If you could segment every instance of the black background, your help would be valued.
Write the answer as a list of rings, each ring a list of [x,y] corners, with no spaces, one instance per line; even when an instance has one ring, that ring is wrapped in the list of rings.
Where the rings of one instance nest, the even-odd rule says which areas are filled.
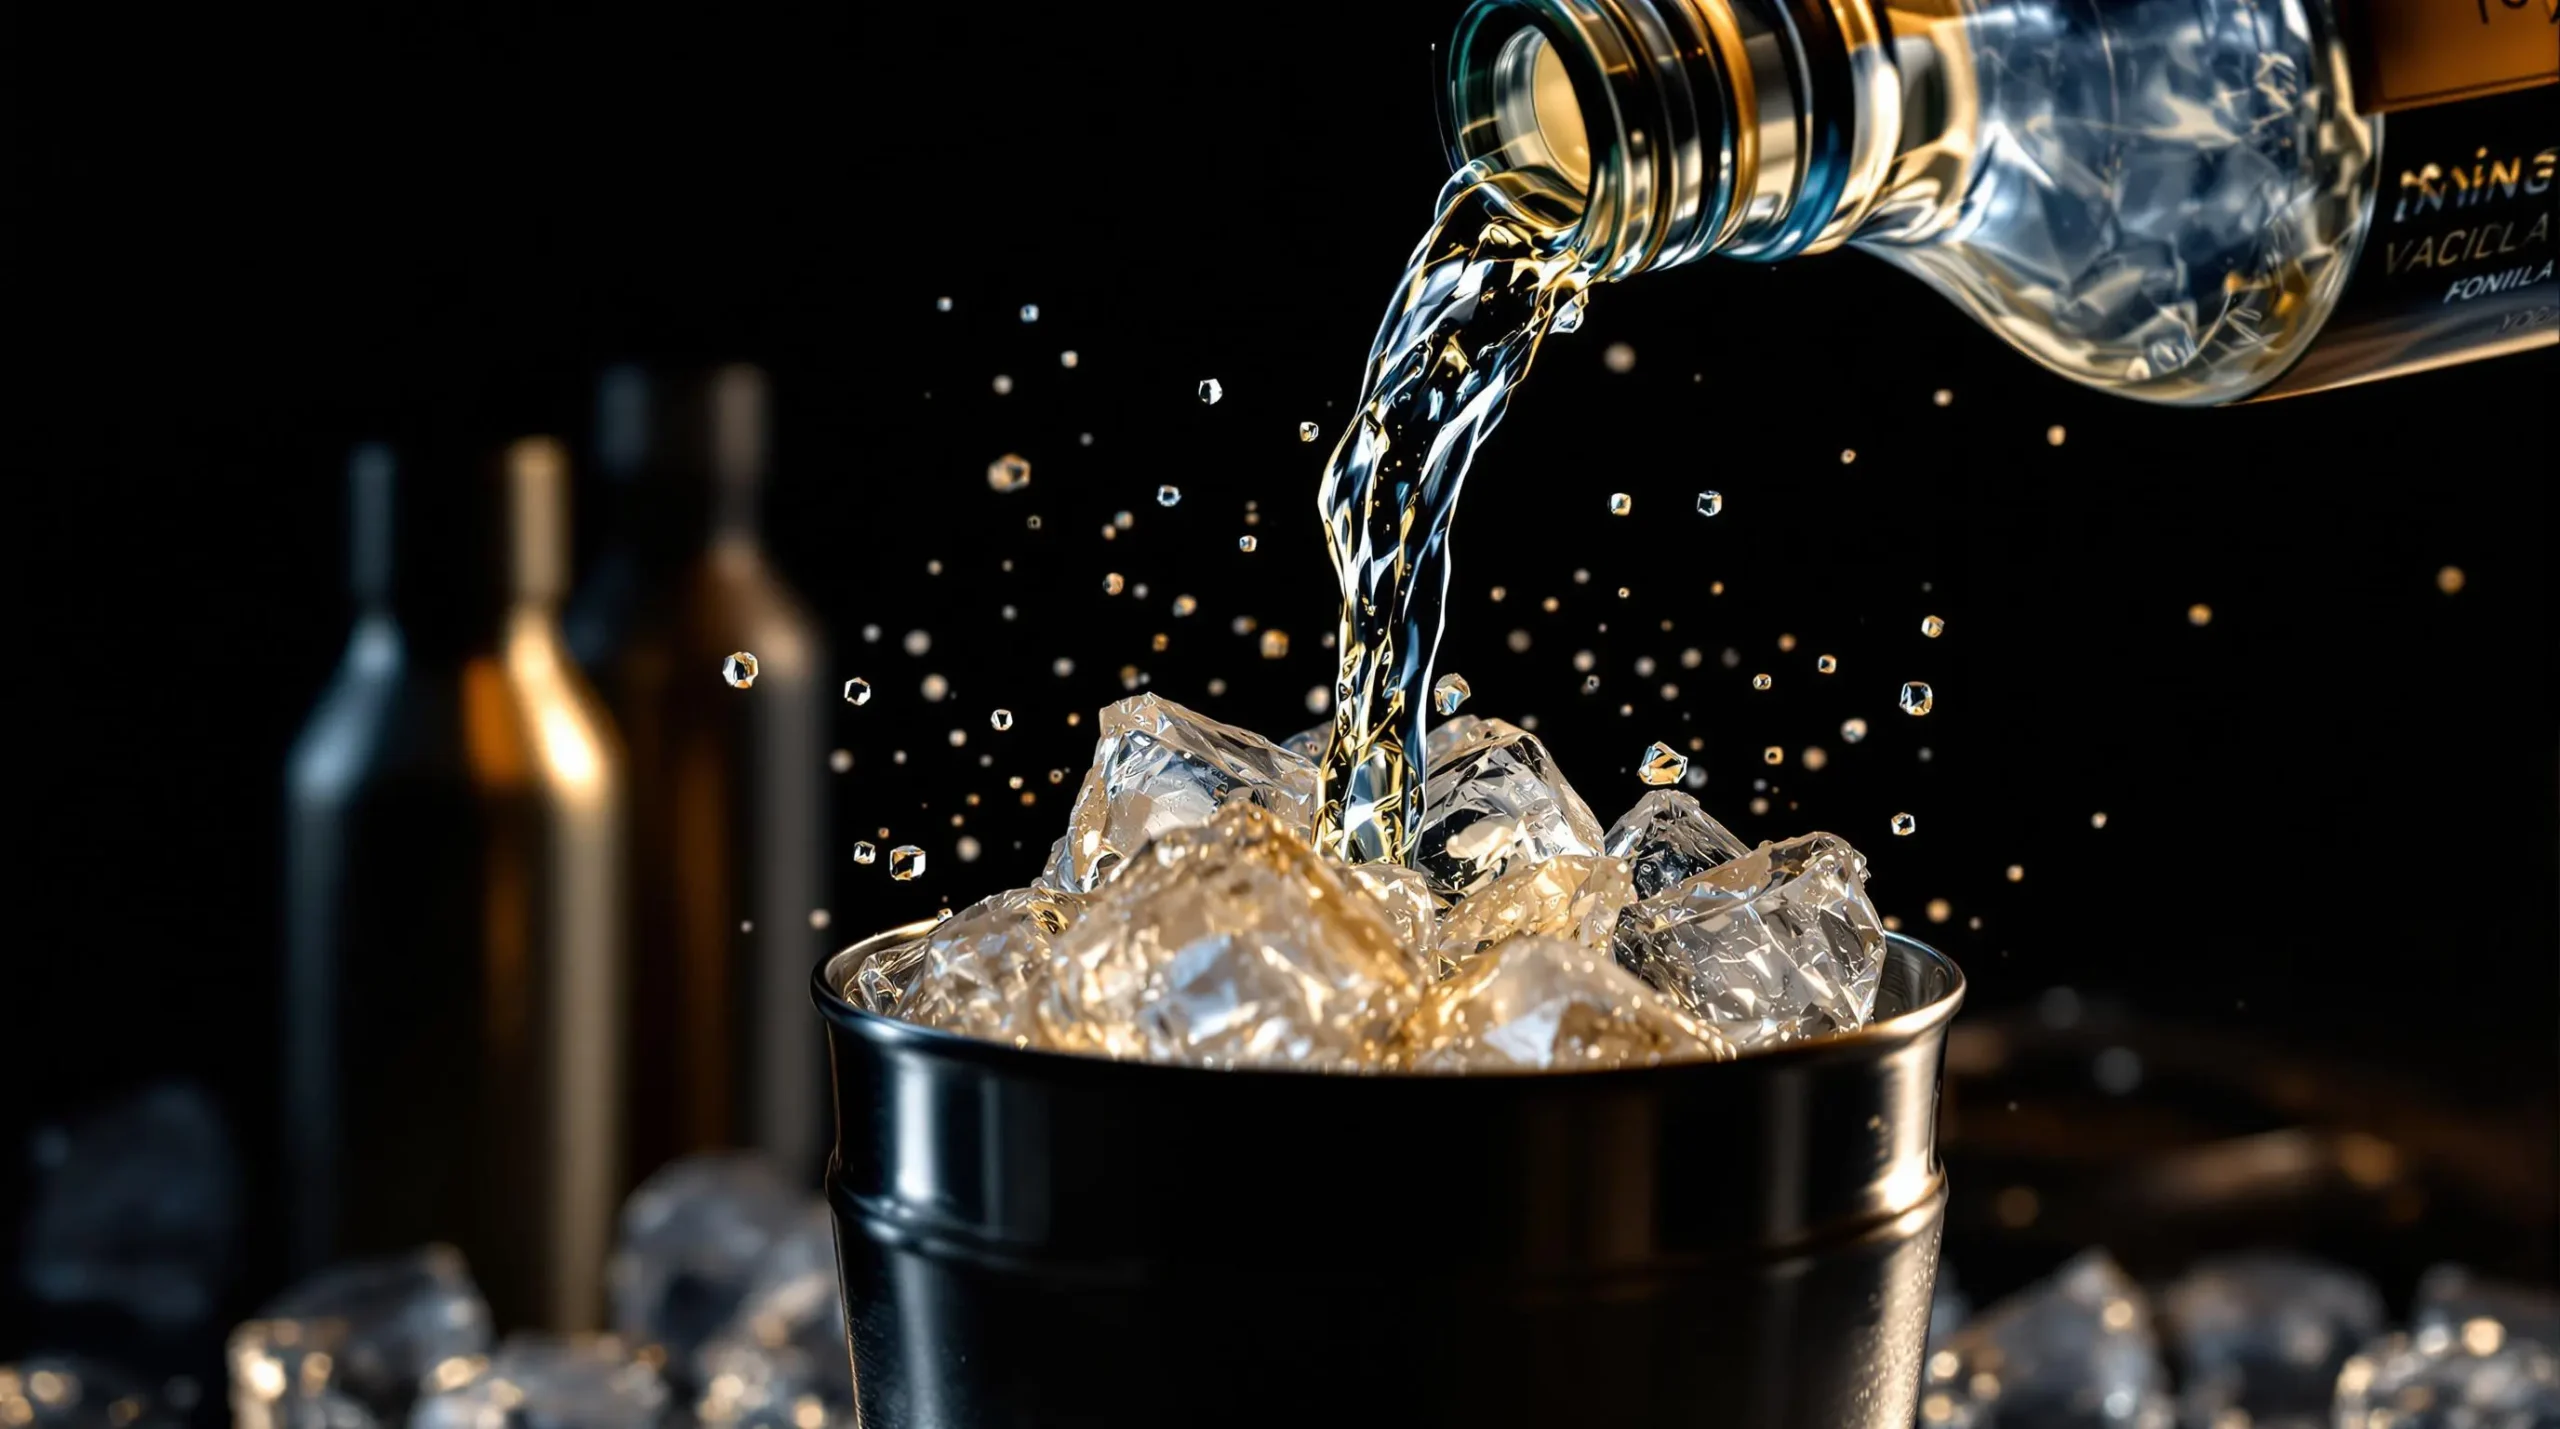
[[[1390,285],[1443,177],[1428,51],[1455,5],[1373,12],[1047,6],[923,17],[858,10],[408,19],[232,14],[68,22],[10,13],[17,389],[44,453],[14,468],[35,509],[21,521],[19,893],[10,939],[11,1134],[164,1074],[212,1086],[258,1162],[273,1126],[278,768],[344,637],[341,470],[346,446],[449,394],[535,393],[573,437],[601,361],[763,360],[780,391],[772,546],[876,701],[839,712],[838,851],[833,927],[848,935],[1021,882],[1057,831],[1099,707],[1135,664],[1162,693],[1277,736],[1308,725],[1331,612],[1312,491]],[[1630,769],[1648,740],[1704,738],[1705,801],[1749,840],[1829,827],[1868,850],[1879,905],[1959,959],[1983,1008],[2067,984],[2348,1054],[2512,1122],[2517,1157],[2551,1162],[2559,1002],[2546,353],[2268,406],[2192,413],[2149,409],[2069,387],[1880,262],[1844,253],[1770,268],[1711,262],[1597,294],[1582,332],[1553,341],[1471,483],[1443,667],[1468,674],[1479,713],[1537,716],[1563,768],[1606,821],[1642,791]],[[840,853],[879,826],[933,851],[927,878],[900,886]],[[1035,464],[1027,492],[991,493],[983,468],[1008,450]],[[1295,637],[1279,662],[1229,627],[1242,614]],[[1925,720],[1894,709],[1903,679],[1935,686]],[[1604,681],[1586,697],[1570,658],[1586,648]],[[253,1263],[233,1289],[239,1307],[270,1289]],[[1148,596],[1102,594],[1115,570]]]

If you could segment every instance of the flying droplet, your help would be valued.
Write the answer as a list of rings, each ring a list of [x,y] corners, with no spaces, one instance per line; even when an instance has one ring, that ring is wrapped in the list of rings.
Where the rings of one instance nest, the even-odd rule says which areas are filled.
[[[2014,883],[2023,881],[2024,871],[2022,864],[2013,864],[2006,866],[2005,875],[2008,881]]]
[[[1116,572],[1110,572],[1104,577],[1103,586],[1106,595],[1116,596],[1122,593],[1125,588],[1125,581],[1122,575]]]
[[[1951,390],[1941,388],[1932,393],[1933,404],[1942,408],[1951,405],[1954,395]]]
[[[1114,513],[1111,525],[1120,530],[1127,530],[1132,528],[1134,524],[1134,513],[1124,509]]]
[[[982,854],[982,846],[976,838],[964,835],[955,841],[955,854],[962,863],[974,863]]]
[[[1817,771],[1827,766],[1828,758],[1827,752],[1820,746],[1808,746],[1801,752],[1800,761],[1803,768],[1809,771]]]
[[[999,732],[1011,730],[1014,722],[1014,717],[1010,709],[998,708],[991,712],[989,721],[992,728]]]
[[[847,703],[857,706],[866,705],[872,697],[872,687],[866,679],[856,677],[846,681],[843,690],[843,698]]]
[[[2201,627],[2209,625],[2213,617],[2212,607],[2203,603],[2195,603],[2188,608],[2187,617],[2192,626]]]
[[[897,881],[911,881],[924,873],[927,865],[927,856],[924,850],[914,845],[899,845],[890,851],[890,876]]]
[[[1433,686],[1433,706],[1438,713],[1445,716],[1454,714],[1472,694],[1470,683],[1461,675],[1453,673],[1439,678]]]
[[[1256,550],[1258,545],[1257,538],[1251,534],[1245,534],[1238,538],[1237,546],[1240,552],[1250,553]]]
[[[1920,624],[1920,631],[1925,637],[1936,638],[1942,634],[1946,626],[1942,619],[1932,614],[1924,616]]]
[[[1753,676],[1751,682],[1752,688],[1759,691],[1765,691],[1771,689],[1774,681],[1768,673],[1760,673]]]
[[[935,309],[940,312],[949,312],[953,310],[953,299],[947,296],[935,298]]]
[[[1817,656],[1816,663],[1817,672],[1826,675],[1836,673],[1838,669],[1838,662],[1835,656],[1826,653]]]
[[[1943,924],[1949,921],[1953,913],[1951,902],[1944,898],[1932,898],[1925,906],[1925,915],[1931,924]]]
[[[1320,429],[1317,423],[1310,421],[1304,421],[1299,424],[1298,430],[1299,440],[1303,443],[1312,443],[1320,436]]]
[[[1078,352],[1074,350],[1063,350],[1059,358],[1061,367],[1067,369],[1076,369],[1080,363],[1080,357]]]
[[[1696,500],[1696,509],[1701,516],[1712,517],[1719,516],[1724,508],[1724,499],[1719,491],[1708,490],[1698,493]]]
[[[1688,759],[1666,744],[1657,740],[1645,748],[1637,775],[1644,784],[1658,787],[1673,784],[1679,781],[1688,769]]]
[[[739,651],[731,654],[723,661],[722,674],[728,685],[738,689],[747,689],[753,684],[759,672],[759,664],[756,656],[750,652]]]
[[[1844,721],[1841,727],[1841,734],[1844,742],[1853,745],[1862,741],[1868,733],[1867,723],[1861,718],[1852,717]]]
[[[2442,593],[2449,596],[2458,593],[2464,588],[2467,579],[2466,574],[2460,566],[2447,565],[2440,568],[2435,579],[2437,587]]]
[[[829,765],[833,772],[840,774],[848,772],[853,768],[854,759],[850,751],[845,749],[838,749],[831,752],[829,759]]]
[[[1286,658],[1290,647],[1290,637],[1283,631],[1276,629],[1266,629],[1260,634],[1259,648],[1262,659],[1275,660]]]
[[[1611,514],[1621,516],[1629,514],[1632,508],[1631,495],[1620,492],[1611,494],[1608,501],[1608,508]]]
[[[1156,497],[1159,505],[1168,508],[1178,505],[1182,496],[1180,489],[1172,484],[1159,485]]]
[[[821,908],[811,910],[808,915],[809,926],[816,930],[824,930],[831,924],[831,915],[829,910]]]
[[[852,856],[854,863],[861,865],[869,865],[875,861],[877,854],[875,845],[868,841],[858,841],[853,845]]]
[[[1331,709],[1332,691],[1325,686],[1319,685],[1310,688],[1305,697],[1305,705],[1309,713],[1320,715],[1326,714]]]
[[[1624,342],[1613,342],[1604,349],[1603,362],[1608,371],[1617,374],[1629,373],[1636,364],[1636,352],[1632,346]]]
[[[1595,674],[1586,676],[1582,686],[1583,692],[1587,694],[1596,692],[1600,686],[1600,678]]]
[[[947,678],[938,673],[928,673],[920,683],[920,695],[928,702],[940,702],[948,696],[950,687]]]
[[[1178,594],[1171,603],[1171,614],[1178,618],[1191,616],[1197,609],[1197,600],[1189,594]]]
[[[1908,836],[1916,830],[1916,820],[1913,815],[1906,812],[1894,814],[1890,821],[1890,829],[1894,836]]]
[[[1203,379],[1198,385],[1198,395],[1203,404],[1214,405],[1223,398],[1223,385],[1215,378]]]
[[[2108,816],[2103,810],[2091,813],[2090,824],[2093,829],[2102,829],[2107,826]]]
[[[1782,633],[1777,639],[1777,648],[1783,653],[1791,652],[1795,649],[1797,642],[1796,637],[1789,633]]]
[[[1854,464],[1857,458],[1857,452],[1853,449],[1844,449],[1840,454],[1839,460],[1842,465]]]
[[[991,388],[996,395],[1009,395],[1013,390],[1014,386],[1013,379],[1007,374],[998,374],[992,379]]]
[[[2064,426],[2057,424],[2049,427],[2046,431],[2045,436],[2049,446],[2058,448],[2065,444],[2067,437],[2067,431]]]
[[[1040,311],[1037,304],[1023,304],[1020,310],[1020,319],[1024,324],[1033,323],[1038,320]]]
[[[1934,707],[1934,696],[1931,687],[1924,682],[1905,682],[1899,693],[1899,705],[1905,712],[1914,716],[1926,716]]]
[[[1514,653],[1526,653],[1532,646],[1532,636],[1527,630],[1514,628],[1506,637],[1506,646]]]
[[[1073,674],[1076,665],[1071,658],[1061,656],[1052,661],[1053,674],[1059,678],[1067,678]]]
[[[902,640],[902,647],[908,655],[919,658],[928,653],[931,647],[931,637],[927,631],[920,629],[914,629],[906,633]]]

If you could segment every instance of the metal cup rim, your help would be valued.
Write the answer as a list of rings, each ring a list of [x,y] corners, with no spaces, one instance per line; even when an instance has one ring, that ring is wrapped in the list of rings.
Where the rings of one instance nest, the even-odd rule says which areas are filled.
[[[1936,948],[1899,932],[1886,933],[1887,953],[1916,959],[1943,984],[1936,996],[1918,1006],[1847,1032],[1748,1051],[1728,1061],[1688,1060],[1641,1067],[1467,1072],[1348,1072],[1280,1066],[1221,1068],[1104,1057],[1008,1045],[960,1033],[910,1023],[856,1006],[838,991],[844,979],[838,973],[878,947],[927,935],[941,920],[925,918],[874,933],[830,955],[812,971],[812,997],[826,1020],[845,1032],[879,1044],[1030,1073],[1117,1069],[1154,1076],[1313,1079],[1390,1078],[1401,1085],[1485,1083],[1705,1075],[1744,1075],[1716,1071],[1836,1057],[1871,1057],[1934,1035],[1952,1018],[1964,1000],[1967,982],[1957,963]]]

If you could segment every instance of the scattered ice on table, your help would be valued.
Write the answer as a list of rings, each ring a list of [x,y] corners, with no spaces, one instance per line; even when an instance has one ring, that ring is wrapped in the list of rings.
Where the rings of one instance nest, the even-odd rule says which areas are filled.
[[[1315,765],[1251,732],[1211,719],[1152,693],[1123,700],[1102,710],[1095,756],[1073,804],[1064,866],[1053,868],[1050,876],[1068,892],[1089,893],[1110,877],[1113,869],[1154,839],[1177,828],[1201,824],[1231,799],[1270,809],[1284,825],[1303,836],[1313,828]]]
[[[2348,1360],[2339,1375],[2333,1422],[2356,1429],[2545,1429],[2560,1424],[2560,1359],[2551,1348],[2529,1339],[2504,1335],[2502,1321],[2477,1317],[2460,1331],[2437,1323],[2380,1339]]]
[[[1442,1072],[1564,1070],[1650,1065],[1668,1059],[1727,1059],[1734,1051],[1716,1032],[1684,1016],[1667,999],[1617,967],[1606,953],[1553,937],[1531,935],[1505,940],[1426,993],[1414,1030],[1413,1068]]]
[[[2143,1293],[2103,1251],[2091,1250],[2071,1260],[2052,1277],[1994,1305],[1927,1357],[1918,1419],[1923,1428],[2004,1429],[2170,1429],[2173,1409]]]
[[[1630,907],[1615,931],[1618,960],[1744,1047],[1861,1027],[1872,1011],[1881,972],[1885,936],[1880,917],[1864,893],[1865,858],[1837,835],[1817,833],[1762,847]]]
[[[234,1328],[227,1345],[231,1417],[235,1429],[373,1429],[382,1425],[405,1423],[407,1406],[415,1399],[418,1385],[411,1382],[398,1397],[399,1411],[378,1414],[339,1385],[338,1354],[350,1337],[343,1322],[252,1319]],[[476,1373],[480,1362],[474,1355],[451,1361],[463,1375]],[[9,1423],[5,1385],[0,1385],[0,1423]]]
[[[236,1332],[231,1343],[231,1372],[236,1406],[246,1389],[276,1388],[277,1395],[250,1394],[252,1402],[295,1405],[297,1413],[274,1412],[278,1422],[302,1422],[324,1390],[342,1395],[391,1424],[398,1422],[426,1386],[467,1376],[475,1359],[489,1351],[493,1336],[489,1310],[457,1249],[434,1244],[404,1255],[352,1261],[326,1269],[269,1301],[255,1321]]]
[[[1463,716],[1442,723],[1427,736],[1426,811],[1418,827],[1414,864],[1430,875],[1438,892],[1453,898],[1473,893],[1507,873],[1564,854],[1600,854],[1604,833],[1590,810],[1559,773],[1543,744],[1525,731],[1500,719],[1470,719]]]
[[[2546,1348],[2560,1352],[2560,1293],[2484,1278],[2459,1265],[2443,1264],[2429,1269],[2419,1280],[2412,1315],[2412,1329],[2420,1331],[2439,1326],[2460,1333],[2475,1320],[2495,1321],[2504,1337],[2532,1340]]]
[[[1638,898],[1650,898],[1702,872],[1744,857],[1751,850],[1700,806],[1695,797],[1677,790],[1660,789],[1648,793],[1606,830],[1604,850],[1629,862]]]
[[[606,1268],[613,1328],[635,1346],[661,1345],[669,1363],[682,1364],[730,1319],[746,1296],[772,1247],[799,1226],[807,1193],[788,1184],[767,1162],[746,1153],[691,1156],[665,1166],[646,1179],[623,1206],[617,1244]]]
[[[505,1341],[480,1374],[458,1386],[421,1400],[410,1421],[411,1429],[659,1429],[670,1397],[655,1364],[636,1356],[615,1336],[556,1336],[519,1332]]]
[[[28,1149],[26,1220],[18,1227],[21,1282],[35,1306],[111,1308],[161,1332],[185,1331],[206,1320],[221,1292],[239,1215],[241,1171],[233,1144],[214,1099],[197,1085],[175,1082],[153,1085],[66,1124],[38,1128]]]
[[[2254,1254],[2207,1260],[2190,1268],[2162,1292],[2158,1301],[2164,1336],[2178,1366],[2184,1422],[2203,1427],[2244,1421],[2256,1429],[2317,1429],[2327,1423],[2340,1369],[2351,1354],[2382,1331],[2386,1320],[2382,1296],[2366,1278],[2341,1267],[2290,1255]]]
[[[120,1369],[81,1357],[47,1354],[12,1363],[0,1363],[0,1425],[33,1429],[175,1429],[184,1419],[169,1412],[135,1377]]]
[[[1298,828],[1248,801],[1237,800],[1204,825],[1176,827],[1134,853],[1057,945],[1049,986],[1039,1004],[1039,1020],[1051,1046],[1106,1055],[1224,1065],[1268,1063],[1310,1067],[1374,1067],[1386,1064],[1398,1025],[1412,1005],[1417,981],[1403,945],[1376,900],[1354,888],[1339,867],[1316,855]]]
[[[1455,903],[1444,916],[1434,944],[1444,966],[1453,969],[1510,939],[1535,934],[1555,938],[1607,958],[1611,933],[1623,911],[1637,896],[1626,862],[1607,855],[1563,854],[1504,875]]]
[[[698,1387],[697,1414],[704,1424],[805,1426],[813,1414],[821,1424],[852,1421],[853,1387],[846,1352],[846,1325],[838,1285],[831,1218],[822,1200],[804,1203],[795,1229],[775,1242],[729,1324],[702,1347],[692,1364],[690,1383]]]

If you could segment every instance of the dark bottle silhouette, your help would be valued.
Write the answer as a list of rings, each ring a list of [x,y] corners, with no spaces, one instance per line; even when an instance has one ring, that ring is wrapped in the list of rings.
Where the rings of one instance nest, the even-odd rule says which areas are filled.
[[[823,1040],[807,1009],[809,974],[827,950],[809,915],[824,902],[827,665],[820,631],[775,571],[757,535],[769,440],[767,380],[755,367],[731,366],[675,381],[625,366],[600,382],[595,450],[604,539],[567,617],[573,647],[596,678],[626,737],[633,785],[634,1071],[629,1128],[635,1175],[689,1150],[752,1146],[815,1185],[828,1131]],[[750,688],[732,688],[722,677],[723,661],[738,650],[755,654],[760,670]]]
[[[556,619],[567,567],[566,455],[556,442],[530,438],[478,459],[365,446],[351,460],[355,628],[340,667],[296,743],[287,768],[286,1147],[289,1238],[298,1272],[335,1258],[445,1240],[462,1247],[502,1324],[582,1329],[599,1320],[604,1263],[623,1179],[625,773],[608,717],[572,661]]]

